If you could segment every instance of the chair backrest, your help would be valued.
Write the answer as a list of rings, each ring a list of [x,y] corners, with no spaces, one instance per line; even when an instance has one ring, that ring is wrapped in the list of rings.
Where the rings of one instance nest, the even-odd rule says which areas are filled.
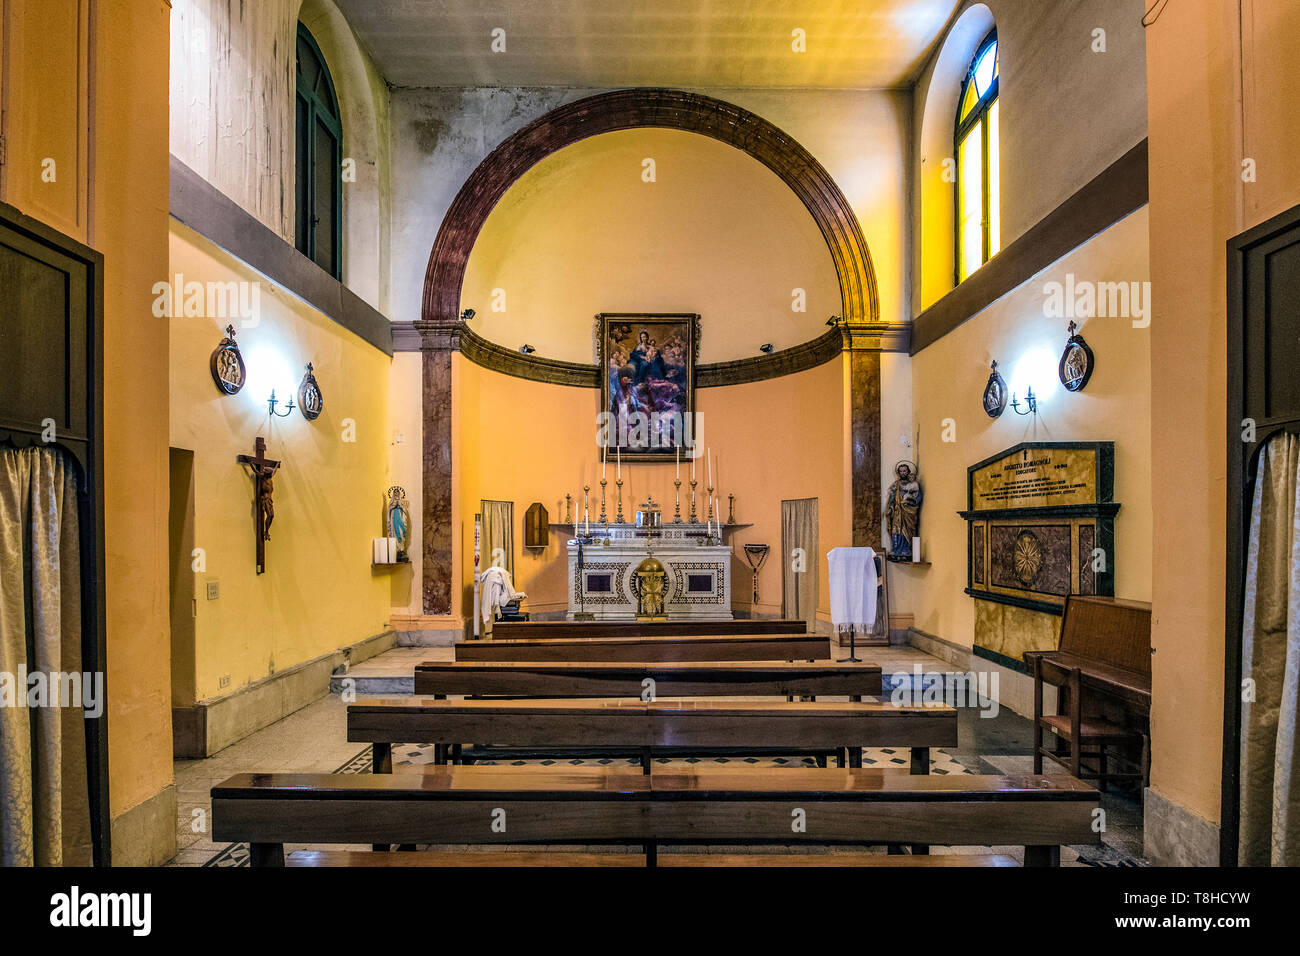
[[[1149,676],[1151,672],[1151,607],[1147,603],[1095,596],[1069,595],[1066,602],[1061,634],[1060,649]]]

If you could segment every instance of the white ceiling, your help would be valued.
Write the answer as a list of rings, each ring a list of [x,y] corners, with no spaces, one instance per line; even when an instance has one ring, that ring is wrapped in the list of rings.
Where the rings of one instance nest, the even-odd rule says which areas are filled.
[[[336,0],[387,81],[397,86],[564,86],[587,87],[660,86],[695,88],[763,87],[892,88],[912,82],[959,0]],[[806,31],[806,53],[792,52],[792,30]],[[492,52],[492,31],[505,29],[505,53]]]

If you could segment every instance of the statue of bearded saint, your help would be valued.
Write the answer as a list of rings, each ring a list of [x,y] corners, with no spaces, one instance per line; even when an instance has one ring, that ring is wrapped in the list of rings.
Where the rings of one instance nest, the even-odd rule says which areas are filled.
[[[895,467],[896,481],[891,484],[886,505],[887,526],[890,538],[890,557],[907,560],[912,560],[912,541],[919,533],[919,514],[923,493],[915,472],[909,462],[901,462]]]

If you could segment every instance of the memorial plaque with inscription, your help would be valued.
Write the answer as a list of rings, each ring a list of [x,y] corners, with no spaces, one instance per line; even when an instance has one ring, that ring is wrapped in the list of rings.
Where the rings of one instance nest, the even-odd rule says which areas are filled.
[[[978,601],[974,653],[1021,671],[1023,651],[1055,649],[1056,625],[1048,626],[1042,616],[1059,616],[1069,593],[1113,595],[1114,519],[1120,505],[1113,501],[1113,442],[1032,442],[1019,445],[968,468],[968,509],[959,513],[968,521],[968,581],[965,591]]]
[[[1113,442],[1029,442],[1017,446],[968,468],[968,509],[960,513],[970,524],[967,593],[977,598],[1059,615],[1069,593],[1113,594],[1113,520],[1120,504],[1113,502]]]

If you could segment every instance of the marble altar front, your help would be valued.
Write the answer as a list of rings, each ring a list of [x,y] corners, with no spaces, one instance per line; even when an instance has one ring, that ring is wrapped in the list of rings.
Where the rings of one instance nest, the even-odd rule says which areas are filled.
[[[663,617],[669,620],[731,620],[731,546],[721,543],[717,524],[709,537],[706,525],[682,522],[647,530],[631,524],[591,525],[590,537],[572,538],[567,545],[569,606],[567,620],[584,611],[598,621],[637,620],[636,570],[648,556],[660,561],[666,572]],[[582,571],[578,571],[579,543],[582,547]]]

